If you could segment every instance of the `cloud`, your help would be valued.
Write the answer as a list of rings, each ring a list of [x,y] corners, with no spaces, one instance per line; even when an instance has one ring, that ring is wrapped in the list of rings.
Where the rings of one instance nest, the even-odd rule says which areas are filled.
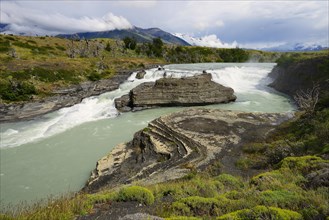
[[[6,19],[12,23],[11,29],[29,29],[33,32],[46,30],[48,33],[53,32],[61,33],[72,32],[109,30],[115,28],[127,28],[132,27],[128,20],[134,25],[145,28],[156,27],[172,33],[188,33],[192,36],[201,37],[212,35],[221,36],[219,41],[212,40],[212,42],[222,42],[239,42],[239,45],[251,44],[255,45],[278,44],[284,42],[291,44],[302,42],[319,42],[323,39],[328,39],[329,1],[302,1],[297,0],[275,1],[215,1],[211,0],[195,1],[158,1],[154,0],[136,1],[91,1],[87,0],[81,1],[51,1],[47,0],[29,1],[22,0],[14,2],[1,0],[1,22]],[[113,16],[104,16],[110,11]],[[324,43],[328,45],[328,40]]]
[[[156,0],[152,0],[140,1],[134,0],[132,1],[126,0],[124,1],[115,1],[115,5],[116,4],[120,6],[136,8],[151,8],[155,6],[156,6],[157,1]]]
[[[97,17],[83,16],[77,18],[64,15],[59,13],[55,13],[51,14],[37,10],[29,8],[24,8],[19,4],[12,2],[4,2],[1,8],[1,22],[10,24],[8,28],[8,32],[18,33],[23,32],[27,33],[44,34],[74,33],[79,32],[98,31],[102,31],[118,29],[126,29],[133,28],[129,21],[125,18],[121,16],[117,16],[111,13],[110,12],[101,17]]]
[[[287,43],[283,41],[281,42],[261,42],[251,43],[239,44],[240,49],[241,48],[254,49],[265,49],[276,48],[284,46],[286,46]]]
[[[213,35],[208,35],[198,38],[193,37],[186,34],[183,34],[177,33],[174,35],[183,39],[187,42],[192,45],[199,46],[209,47],[218,48],[236,48],[238,45],[239,44],[235,41],[231,43],[223,43],[216,35],[212,34]]]

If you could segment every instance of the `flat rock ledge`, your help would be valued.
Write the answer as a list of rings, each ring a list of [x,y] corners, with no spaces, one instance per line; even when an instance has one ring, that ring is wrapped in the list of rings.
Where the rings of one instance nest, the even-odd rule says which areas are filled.
[[[226,103],[237,100],[233,89],[219,84],[212,81],[212,74],[204,73],[200,75],[192,77],[180,78],[162,78],[154,82],[147,82],[142,84],[131,90],[129,94],[116,99],[115,101],[115,105],[118,110],[122,112],[130,111],[134,111],[152,108],[160,107],[183,106],[199,106],[213,104]]]
[[[93,172],[84,189],[89,192],[95,192],[105,188],[118,186],[122,184],[129,184],[134,181],[138,181],[143,184],[152,184],[180,178],[186,175],[190,171],[191,167],[199,171],[205,170],[208,165],[216,161],[221,163],[220,172],[235,174],[248,175],[235,167],[235,163],[239,156],[243,145],[257,140],[264,140],[273,129],[280,123],[289,118],[288,114],[252,113],[229,111],[200,108],[192,108],[180,112],[161,117],[149,123],[148,127],[135,133],[133,140],[127,143],[116,146],[109,154],[102,158],[97,163],[96,168]]]

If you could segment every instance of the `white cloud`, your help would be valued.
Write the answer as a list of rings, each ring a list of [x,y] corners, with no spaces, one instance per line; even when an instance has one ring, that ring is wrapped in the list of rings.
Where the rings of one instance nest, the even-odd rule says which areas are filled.
[[[157,1],[155,0],[145,0],[147,1],[134,0],[132,1],[127,0],[123,1],[115,1],[115,5],[116,4],[120,6],[128,7],[139,8],[151,8],[155,6],[156,6]]]
[[[132,28],[132,26],[127,19],[121,16],[117,16],[111,13],[108,13],[101,17],[92,17],[84,16],[76,18],[67,16],[59,13],[48,14],[48,13],[33,9],[27,8],[23,8],[18,4],[10,2],[4,2],[1,8],[1,22],[11,24],[9,27],[9,31],[14,32],[18,31],[23,32],[29,31],[27,33],[33,32],[37,34],[47,34],[70,33],[93,31],[102,31],[118,29],[127,29]]]
[[[214,26],[219,27],[223,27],[224,26],[224,22],[221,20],[217,20],[214,24]]]
[[[286,42],[257,42],[255,43],[249,43],[239,44],[240,49],[241,48],[254,49],[264,49],[275,48],[280,47],[286,45]]]
[[[239,44],[235,41],[231,43],[223,43],[216,35],[212,34],[213,35],[208,35],[198,38],[193,37],[186,34],[175,33],[174,35],[183,39],[187,42],[192,45],[199,46],[207,47],[220,48],[236,48],[238,45]]]

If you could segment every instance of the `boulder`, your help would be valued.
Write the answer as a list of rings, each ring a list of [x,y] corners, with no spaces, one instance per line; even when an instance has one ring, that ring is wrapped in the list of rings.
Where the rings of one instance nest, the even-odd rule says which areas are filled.
[[[325,187],[329,187],[329,163],[323,163],[318,170],[312,172],[306,175],[305,177],[307,181],[305,185],[308,187],[312,188]]]
[[[119,111],[124,111],[126,106],[122,106],[122,103],[127,103],[129,108],[133,110],[160,107],[183,106],[196,106],[231,102],[236,100],[236,97],[232,88],[226,87],[212,81],[212,77],[211,74],[205,73],[197,76],[182,78],[164,78],[160,79],[155,82],[147,82],[140,85],[130,91],[129,95],[130,101],[126,101],[127,97],[124,96],[115,100],[116,106]]]
[[[136,75],[136,78],[139,79],[143,79],[146,73],[146,71],[144,70],[140,71],[138,71]]]

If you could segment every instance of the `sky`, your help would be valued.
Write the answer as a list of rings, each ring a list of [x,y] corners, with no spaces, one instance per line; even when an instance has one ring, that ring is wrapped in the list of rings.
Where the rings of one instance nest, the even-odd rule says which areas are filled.
[[[171,33],[178,33],[196,38],[203,42],[211,42],[214,46],[234,47],[238,45],[251,48],[269,48],[300,43],[308,45],[317,44],[328,47],[329,6],[329,0],[312,1],[308,0],[300,1],[272,1],[268,0],[244,1],[233,0],[229,1],[192,1],[186,0],[176,1],[172,0],[120,1],[55,0],[15,1],[1,0],[0,7],[1,13],[0,22],[10,24],[8,32],[17,34],[22,32],[32,35],[53,35],[63,33],[70,33],[132,28],[134,26],[145,28],[156,27]]]

